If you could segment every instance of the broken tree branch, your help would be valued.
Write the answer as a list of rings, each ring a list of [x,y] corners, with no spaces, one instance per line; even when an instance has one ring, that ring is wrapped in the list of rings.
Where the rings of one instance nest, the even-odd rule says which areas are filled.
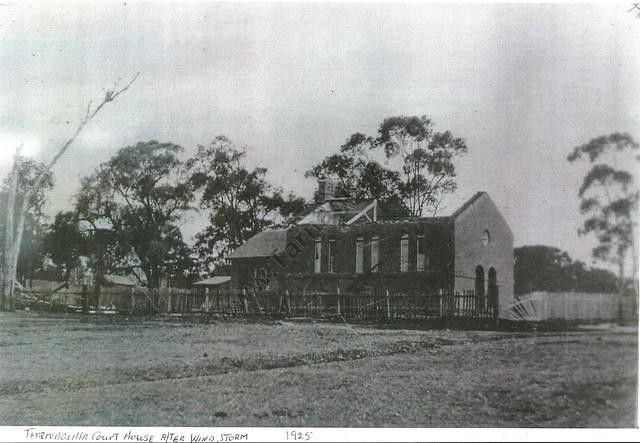
[[[46,179],[46,175],[59,159],[67,150],[87,124],[89,123],[106,104],[112,101],[118,96],[127,90],[135,81],[139,76],[139,71],[126,86],[117,91],[108,90],[100,104],[91,113],[90,110],[91,102],[88,104],[87,113],[72,136],[66,141],[60,149],[34,181],[34,185],[25,193],[25,201],[29,200],[34,192],[36,192]]]
[[[71,137],[65,142],[43,170],[38,173],[32,186],[26,188],[22,194],[22,200],[16,212],[16,197],[18,184],[19,157],[22,147],[17,148],[7,201],[6,214],[6,234],[2,267],[2,295],[0,299],[0,309],[7,310],[13,310],[13,288],[16,278],[17,263],[22,241],[26,214],[29,209],[31,200],[45,182],[51,169],[68,149],[84,128],[97,114],[103,107],[128,89],[138,77],[140,73],[136,73],[130,82],[124,87],[116,91],[108,90],[100,104],[91,112],[91,101],[84,117]]]

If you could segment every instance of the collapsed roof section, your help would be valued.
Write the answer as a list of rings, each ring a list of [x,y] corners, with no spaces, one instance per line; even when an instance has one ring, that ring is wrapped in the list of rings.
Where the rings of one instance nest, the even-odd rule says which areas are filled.
[[[359,221],[375,222],[378,218],[378,207],[377,200],[365,200],[357,202],[349,199],[334,199],[324,202],[318,206],[296,223],[299,225],[316,224],[323,225],[349,225]]]

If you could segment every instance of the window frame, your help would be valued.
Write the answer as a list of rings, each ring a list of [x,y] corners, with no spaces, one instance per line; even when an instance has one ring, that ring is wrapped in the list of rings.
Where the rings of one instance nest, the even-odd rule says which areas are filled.
[[[400,272],[404,273],[409,271],[409,234],[404,232],[401,236],[400,245]]]
[[[423,233],[416,236],[416,272],[422,272],[427,271],[428,265],[427,251],[426,244],[426,237]],[[422,253],[419,252],[422,248]]]
[[[490,245],[491,243],[491,234],[489,230],[488,229],[484,229],[481,235],[481,241],[482,245],[486,247]]]
[[[380,243],[378,235],[374,235],[371,239],[371,247],[370,268],[370,272],[375,273],[379,272],[380,265],[379,254],[379,245]]]
[[[360,235],[356,237],[355,244],[355,273],[360,274],[364,272],[364,237]]]
[[[336,246],[338,241],[334,238],[330,238],[328,241],[328,252],[327,257],[328,255],[327,268],[327,273],[336,273],[337,266],[336,265],[337,254],[335,254],[337,248]]]
[[[322,271],[322,240],[317,238],[314,242],[314,257],[313,255],[314,261],[314,273],[321,273]]]

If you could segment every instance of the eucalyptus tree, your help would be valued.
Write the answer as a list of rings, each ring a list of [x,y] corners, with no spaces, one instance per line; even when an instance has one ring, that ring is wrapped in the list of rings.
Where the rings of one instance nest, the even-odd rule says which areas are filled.
[[[13,294],[17,277],[16,275],[26,221],[34,207],[34,202],[38,200],[38,196],[51,180],[50,173],[52,168],[67,151],[84,129],[102,109],[130,87],[137,78],[137,73],[126,86],[120,89],[108,89],[99,103],[93,107],[93,102],[89,102],[84,116],[73,133],[57,151],[55,155],[40,169],[30,182],[21,182],[20,178],[22,145],[16,149],[12,170],[9,177],[6,198],[4,218],[4,234],[2,268],[2,295],[0,301],[0,310],[13,310]]]
[[[8,269],[8,273],[14,273],[16,280],[23,280],[28,276],[32,276],[41,267],[43,239],[46,231],[46,218],[43,212],[47,194],[53,188],[53,180],[51,172],[43,173],[47,165],[21,156],[14,165],[17,169],[0,184],[0,212],[6,215],[0,221],[0,238],[6,240],[7,233],[8,206],[13,208],[12,220],[18,220],[23,217],[22,235],[17,260],[12,263],[9,259],[6,267],[15,266],[15,269]],[[23,206],[23,201],[26,196],[24,191],[34,185],[36,179],[40,174],[44,174],[44,180],[34,193],[32,193],[28,202],[26,212],[22,216],[17,213]],[[12,203],[8,201],[9,194],[14,176],[17,178],[15,195]]]
[[[386,118],[380,123],[376,138],[360,133],[356,133],[350,136],[337,153],[329,156],[305,174],[316,178],[327,177],[334,178],[357,199],[374,198],[388,202],[399,202],[411,216],[437,215],[442,200],[446,194],[453,192],[456,188],[455,158],[466,153],[468,149],[464,140],[455,136],[449,131],[439,132],[435,130],[433,122],[424,116],[394,116]]]
[[[212,273],[216,267],[224,265],[224,257],[231,251],[259,232],[271,226],[284,223],[292,216],[303,210],[304,200],[290,193],[286,194],[281,190],[269,184],[266,179],[267,169],[262,167],[249,168],[245,163],[247,151],[225,136],[218,136],[208,145],[199,146],[195,156],[187,162],[191,177],[191,182],[198,195],[199,207],[205,212],[209,222],[205,229],[197,234],[195,250],[200,262],[201,273],[206,274]]]
[[[599,243],[592,251],[594,258],[618,263],[619,291],[623,294],[625,286],[625,260],[630,252],[634,261],[634,288],[637,283],[637,253],[636,238],[639,191],[635,178],[637,171],[639,158],[637,154],[639,145],[628,133],[614,133],[595,138],[584,144],[576,147],[567,158],[571,162],[587,160],[591,166],[584,178],[578,192],[581,201],[580,210],[585,219],[579,233],[583,235],[593,234]]]
[[[76,206],[76,211],[81,221],[89,225],[95,239],[101,243],[104,251],[109,251],[124,262],[130,261],[130,270],[143,284],[153,288],[159,287],[163,278],[177,277],[188,271],[190,264],[189,250],[183,240],[179,226],[184,212],[190,209],[193,198],[193,188],[179,155],[184,149],[176,144],[150,141],[122,148],[108,161],[100,165],[92,175],[83,179]],[[137,264],[145,275],[136,273]],[[105,266],[97,266],[97,275]]]

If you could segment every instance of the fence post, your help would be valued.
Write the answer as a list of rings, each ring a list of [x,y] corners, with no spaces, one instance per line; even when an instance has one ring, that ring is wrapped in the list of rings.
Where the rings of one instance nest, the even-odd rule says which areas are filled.
[[[87,312],[88,314],[88,289],[86,284],[82,284],[82,312],[86,314]]]
[[[134,292],[135,294],[135,288],[133,287],[131,287],[130,292],[130,307],[129,312],[132,313],[133,313],[135,304],[135,297]]]
[[[269,292],[267,292],[265,293],[264,294],[265,314],[270,316],[271,312],[271,302],[270,304],[271,293]]]
[[[288,290],[289,289],[285,290],[285,294],[287,302],[287,315],[291,315],[291,310],[290,295]]]
[[[386,319],[388,322],[391,318],[390,311],[390,304],[389,291],[387,288],[385,291],[386,315]]]
[[[277,313],[280,314],[282,313],[283,301],[283,293],[281,289],[278,292],[279,296],[278,311]]]
[[[341,305],[341,298],[340,289],[341,288],[337,287],[337,315],[340,316],[341,316],[341,308],[340,303]]]
[[[242,291],[244,307],[245,307],[245,313],[247,314],[249,313],[249,309],[247,300],[247,296],[246,291],[243,287]]]

